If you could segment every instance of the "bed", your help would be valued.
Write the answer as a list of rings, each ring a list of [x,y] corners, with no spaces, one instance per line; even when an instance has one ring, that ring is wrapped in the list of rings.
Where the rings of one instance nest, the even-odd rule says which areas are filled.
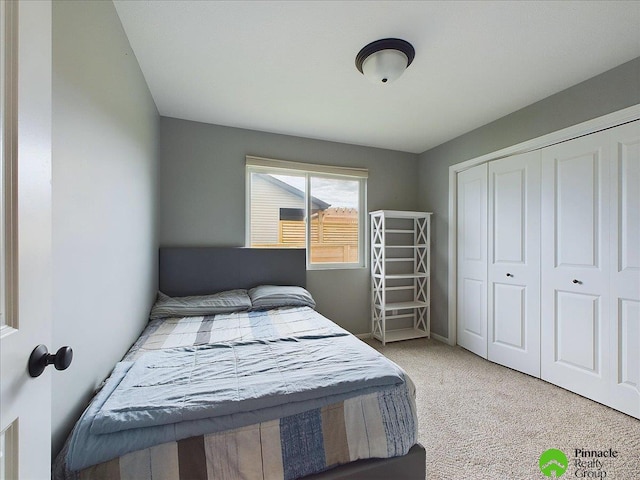
[[[425,450],[418,444],[414,386],[402,369],[316,311],[313,299],[306,290],[305,250],[264,250],[237,248],[160,248],[159,297],[146,328],[89,404],[54,464],[53,477],[61,479],[328,479],[425,479]],[[184,300],[196,296],[197,304]]]

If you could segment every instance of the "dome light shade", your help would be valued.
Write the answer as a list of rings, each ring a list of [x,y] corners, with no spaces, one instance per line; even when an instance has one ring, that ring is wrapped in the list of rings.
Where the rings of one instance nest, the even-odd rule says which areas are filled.
[[[415,56],[415,51],[412,45],[404,40],[392,38],[378,40],[367,45],[360,51],[356,57],[356,68],[369,80],[373,83],[380,84],[390,83],[400,77],[404,71],[412,62]]]

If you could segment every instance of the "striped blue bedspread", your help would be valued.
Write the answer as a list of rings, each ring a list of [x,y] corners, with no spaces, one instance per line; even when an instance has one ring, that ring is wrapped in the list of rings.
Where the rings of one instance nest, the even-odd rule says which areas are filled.
[[[214,343],[259,340],[271,340],[287,338],[314,338],[344,336],[351,334],[309,307],[292,307],[264,311],[240,312],[210,316],[202,316],[164,319],[151,321],[141,336],[126,355],[123,361],[131,361],[150,351],[180,347]]]
[[[269,311],[167,320],[151,323],[86,410],[66,446],[64,461],[54,469],[54,478],[126,479],[192,478],[215,479],[294,479],[359,459],[392,457],[406,454],[416,442],[417,428],[414,386],[401,369],[374,350],[313,310],[304,307]],[[228,397],[225,403],[208,395],[215,389]],[[169,380],[178,387],[165,388]],[[264,372],[271,372],[273,377],[263,377]]]

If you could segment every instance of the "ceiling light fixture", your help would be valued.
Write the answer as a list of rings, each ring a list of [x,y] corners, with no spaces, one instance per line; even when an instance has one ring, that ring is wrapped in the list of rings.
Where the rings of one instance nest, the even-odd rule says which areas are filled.
[[[357,55],[355,63],[358,70],[369,80],[374,83],[381,84],[390,83],[400,77],[404,71],[412,62],[415,56],[415,51],[412,45],[406,41],[395,38],[388,38],[375,41],[363,47]]]

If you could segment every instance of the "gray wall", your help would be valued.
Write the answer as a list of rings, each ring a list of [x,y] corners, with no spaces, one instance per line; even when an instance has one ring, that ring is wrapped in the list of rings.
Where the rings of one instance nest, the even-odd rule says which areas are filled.
[[[139,334],[146,322],[157,284],[156,172],[159,116],[112,2],[54,1],[53,6],[53,199],[53,344],[51,350],[67,344],[74,349],[74,360],[67,372],[53,372],[52,401],[52,450],[56,453],[96,387],[109,373]]]
[[[434,212],[432,247],[432,330],[439,335],[448,336],[448,174],[449,166],[489,153],[640,103],[640,57],[583,82],[425,152],[419,156],[419,209]]]
[[[164,246],[195,246],[200,245],[243,246],[245,241],[245,155],[252,155],[292,161],[340,166],[365,167],[369,169],[368,192],[368,210],[385,209],[415,210],[417,206],[418,168],[417,155],[392,151],[206,124],[162,117],[160,124],[160,184],[159,188],[160,230],[160,243]],[[355,334],[370,332],[370,313],[369,298],[370,282],[368,269],[308,271],[308,288],[316,299],[318,311]]]

